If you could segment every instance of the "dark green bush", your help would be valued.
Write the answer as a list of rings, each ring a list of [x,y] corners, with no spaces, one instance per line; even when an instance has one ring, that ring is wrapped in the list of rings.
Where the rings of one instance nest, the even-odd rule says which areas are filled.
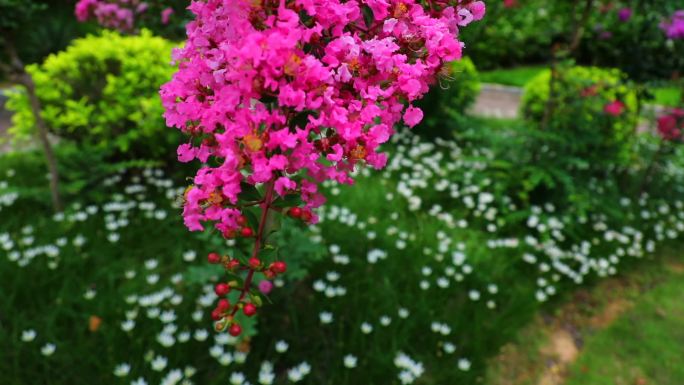
[[[630,76],[633,80],[644,81],[659,78],[670,78],[676,75],[677,71],[681,72],[684,67],[684,41],[668,40],[659,26],[663,19],[681,7],[682,3],[676,6],[677,1],[665,0],[653,0],[646,2],[624,2],[623,7],[632,7],[631,17],[621,21],[618,15],[619,6],[605,12],[594,12],[581,44],[578,58],[581,62],[599,66],[607,66],[619,68]]]
[[[586,168],[593,166],[623,165],[630,161],[633,142],[638,116],[638,94],[627,81],[625,74],[616,69],[606,69],[591,67],[574,66],[566,68],[560,68],[554,81],[554,97],[550,102],[551,70],[544,71],[530,82],[525,88],[522,100],[521,111],[524,118],[534,126],[558,135],[554,153],[576,158],[586,164]],[[606,112],[606,105],[616,101],[623,103],[623,108],[620,114],[615,116]]]
[[[466,110],[475,102],[480,90],[480,82],[477,70],[471,59],[465,57],[460,60],[452,62],[448,67],[449,73],[440,77],[440,83],[434,87],[423,99],[415,104],[424,111],[424,121],[416,128],[417,132],[429,137],[443,136],[443,134],[449,134],[448,128],[445,124],[463,115]]]
[[[481,70],[524,64],[544,62],[549,59],[553,42],[561,38],[566,32],[571,23],[569,15],[570,9],[565,2],[540,0],[519,0],[517,7],[505,8],[502,1],[487,2],[487,15],[482,21],[472,25],[462,31],[462,40],[467,42],[467,52]]]
[[[170,54],[173,44],[144,30],[140,36],[122,36],[113,32],[104,32],[99,36],[90,36],[77,40],[65,51],[48,57],[43,64],[27,66],[27,70],[34,78],[38,95],[43,107],[43,116],[51,130],[60,137],[108,151],[113,150],[118,155],[128,156],[157,157],[174,152],[171,145],[177,140],[173,130],[167,130],[162,117],[163,110],[157,91],[160,85],[169,79],[174,70],[170,63]],[[25,92],[18,91],[11,94],[6,106],[15,113],[10,132],[16,138],[27,137],[33,133],[34,123]]]

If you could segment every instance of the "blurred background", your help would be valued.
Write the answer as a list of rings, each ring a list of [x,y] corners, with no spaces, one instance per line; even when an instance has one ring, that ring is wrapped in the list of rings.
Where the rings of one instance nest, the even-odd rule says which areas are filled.
[[[0,384],[45,384],[304,384],[677,385],[684,383],[684,151],[683,142],[684,4],[673,0],[488,0],[486,19],[461,31],[466,58],[451,64],[421,104],[426,119],[414,130],[402,129],[385,148],[391,158],[385,171],[359,170],[356,187],[325,185],[328,202],[320,211],[321,223],[305,228],[289,222],[277,235],[290,266],[258,320],[244,318],[245,334],[239,339],[212,330],[209,314],[214,303],[213,285],[222,271],[205,263],[206,253],[239,246],[212,233],[189,233],[183,225],[179,208],[193,168],[175,161],[180,132],[165,126],[157,89],[172,76],[171,49],[182,44],[185,24],[190,20],[185,1],[153,2],[136,16],[136,28],[76,18],[76,1],[0,1],[0,347]]]

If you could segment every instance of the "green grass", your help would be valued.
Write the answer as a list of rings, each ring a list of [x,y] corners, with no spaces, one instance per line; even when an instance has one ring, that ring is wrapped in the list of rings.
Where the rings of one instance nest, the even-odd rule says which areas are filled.
[[[548,67],[540,66],[525,66],[485,71],[480,73],[480,78],[482,82],[518,87],[523,87],[532,79]],[[654,104],[673,107],[678,106],[681,102],[681,87],[674,85],[665,85],[653,87],[652,91],[654,95]]]
[[[180,341],[180,333],[212,329],[208,314],[214,299],[202,300],[222,274],[203,260],[210,250],[233,255],[250,246],[250,239],[229,244],[215,232],[188,233],[180,221],[180,210],[170,203],[182,193],[186,175],[175,167],[163,175],[136,167],[119,168],[82,149],[65,150],[66,142],[57,149],[68,208],[64,220],[54,220],[49,210],[43,158],[38,152],[0,156],[0,240],[0,292],[9,293],[0,297],[0,344],[8,352],[0,367],[8,385],[49,383],[53,385],[126,384],[141,375],[150,383],[159,383],[169,369],[191,366],[198,370],[192,381],[198,384],[226,384],[232,373],[243,372],[253,384],[263,361],[272,362],[278,377],[276,385],[288,384],[287,370],[306,361],[313,367],[303,384],[331,385],[372,384],[400,384],[394,359],[400,351],[423,365],[425,372],[415,384],[475,384],[483,377],[486,362],[544,306],[538,301],[540,277],[558,293],[570,291],[576,285],[548,271],[549,257],[526,245],[525,236],[537,233],[526,224],[533,204],[518,192],[527,162],[525,142],[531,140],[517,131],[519,121],[471,121],[473,135],[460,146],[453,141],[437,145],[408,138],[391,144],[391,165],[383,171],[366,170],[357,176],[355,186],[324,186],[328,199],[321,223],[313,228],[296,227],[290,218],[273,243],[289,267],[283,287],[274,291],[257,318],[244,328],[255,332],[239,348],[251,350],[245,364],[222,365],[210,353],[215,339]],[[634,227],[651,239],[656,225],[677,229],[674,216],[655,210],[663,203],[656,197],[633,210],[652,212],[648,221],[635,216],[616,217],[608,208],[621,200],[605,177],[599,202],[585,203],[595,214],[605,213],[608,228]],[[549,227],[551,218],[563,223],[562,231],[568,244],[595,237],[592,259],[615,253],[616,244],[606,241],[589,226],[577,222],[575,210],[567,204],[549,207],[553,194],[535,196],[539,208],[537,219]],[[157,339],[165,326],[152,309],[175,312],[173,346],[163,346]],[[154,306],[126,300],[131,294],[145,299],[171,290],[177,302],[167,297]],[[114,367],[122,362],[131,364],[131,375],[123,380],[113,377]],[[150,360],[160,354],[170,361],[164,373],[151,369]],[[49,357],[41,356],[40,347],[49,342],[57,344],[57,351]],[[344,368],[342,359],[350,353],[358,358],[357,369]],[[104,319],[99,331],[87,330],[90,315]],[[22,331],[29,329],[39,332],[35,342],[21,342]],[[285,340],[291,345],[285,355],[274,352],[277,340]],[[37,246],[60,249],[58,255],[35,254]],[[528,250],[537,254],[538,263],[523,262],[522,254]],[[128,317],[135,318],[135,329],[125,332],[120,325]],[[370,263],[369,251],[385,252],[387,257]],[[321,324],[320,313],[333,312],[332,324]],[[518,246],[495,246],[500,240],[518,239]],[[182,256],[189,250],[197,251],[197,260],[185,261]],[[237,349],[233,341],[221,348],[232,355]],[[374,325],[371,334],[361,333],[362,323]],[[4,204],[14,191],[20,195],[16,203]],[[333,293],[314,289],[321,280]],[[88,240],[83,245],[74,244],[81,234]],[[590,183],[576,183],[590,193]],[[434,323],[448,325],[435,333]],[[667,202],[676,201],[676,191],[672,191]],[[190,316],[201,309],[200,320]],[[144,266],[152,258],[158,266]],[[107,183],[113,173],[120,179]],[[85,298],[91,288],[96,297]]]
[[[673,86],[667,86],[663,87],[657,87],[652,90],[655,98],[656,99],[652,102],[659,105],[674,107],[679,105],[681,101],[681,88]]]
[[[546,68],[545,66],[538,65],[540,66],[525,66],[506,69],[498,69],[489,71],[481,72],[480,77],[481,81],[485,83],[492,83],[518,87],[522,87],[533,78]]]
[[[666,282],[638,300],[634,307],[607,328],[588,338],[586,346],[579,359],[572,368],[567,385],[602,385],[608,383],[616,385],[650,384],[667,385],[679,385],[684,377],[684,368],[681,364],[684,356],[684,280],[680,274],[673,274]]]

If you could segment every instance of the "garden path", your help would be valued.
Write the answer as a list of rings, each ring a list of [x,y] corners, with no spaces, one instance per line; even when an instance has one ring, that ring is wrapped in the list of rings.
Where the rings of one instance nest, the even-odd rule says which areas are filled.
[[[493,368],[485,382],[489,385],[520,385],[524,384],[543,385],[563,385],[567,383],[570,367],[582,356],[586,338],[608,328],[635,306],[639,299],[656,288],[672,280],[680,280],[684,271],[684,266],[681,261],[669,259],[662,270],[650,271],[637,270],[629,272],[621,277],[608,279],[589,289],[580,289],[575,293],[570,301],[562,306],[551,315],[540,316],[524,330],[520,333],[518,342],[506,345],[492,363]],[[647,383],[638,375],[633,382],[639,385]]]
[[[495,84],[483,83],[480,94],[471,110],[472,113],[478,116],[497,118],[517,118],[522,92],[522,88],[506,86]]]

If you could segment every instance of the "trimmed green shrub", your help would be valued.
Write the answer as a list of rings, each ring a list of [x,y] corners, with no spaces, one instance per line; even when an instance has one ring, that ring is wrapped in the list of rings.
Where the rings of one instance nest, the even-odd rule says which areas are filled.
[[[446,127],[442,127],[445,123],[462,115],[475,101],[480,91],[480,81],[478,72],[471,59],[464,57],[462,59],[451,63],[448,68],[448,72],[441,76],[439,86],[435,86],[423,99],[415,104],[424,111],[424,120],[415,130],[430,137],[439,136]]]
[[[558,142],[564,148],[559,148],[558,152],[578,157],[589,163],[618,164],[629,161],[638,117],[638,94],[627,80],[626,75],[619,70],[594,67],[573,66],[559,69],[554,84],[554,99],[549,101],[551,81],[551,71],[547,70],[541,73],[526,85],[522,99],[521,110],[523,117],[534,126],[558,134],[559,138]],[[616,101],[622,106],[611,114],[607,106]]]
[[[36,83],[37,93],[43,108],[42,114],[52,132],[63,138],[105,150],[114,150],[115,154],[130,157],[157,157],[169,153],[174,154],[173,144],[177,142],[175,130],[167,130],[162,115],[163,111],[158,93],[160,85],[169,80],[174,70],[170,63],[170,54],[174,44],[145,30],[138,36],[122,36],[114,32],[105,31],[99,36],[90,36],[77,40],[63,52],[49,56],[42,65],[33,65],[26,67]],[[11,93],[6,107],[15,113],[10,133],[18,139],[33,134],[34,124],[26,94],[22,90]]]

